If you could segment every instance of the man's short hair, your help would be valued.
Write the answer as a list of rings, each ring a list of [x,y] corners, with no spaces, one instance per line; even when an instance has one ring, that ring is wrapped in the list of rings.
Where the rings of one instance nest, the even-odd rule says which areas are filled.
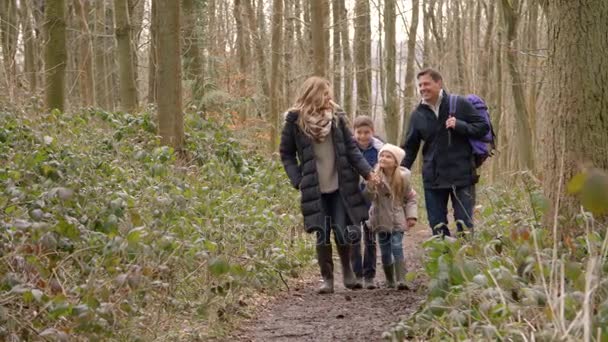
[[[361,127],[366,126],[373,130],[374,130],[374,124],[372,120],[369,116],[362,115],[356,117],[353,124],[353,128],[356,129]]]
[[[442,81],[442,75],[436,70],[432,68],[426,68],[418,72],[416,79],[417,78],[418,80],[421,76],[428,75],[436,82]]]

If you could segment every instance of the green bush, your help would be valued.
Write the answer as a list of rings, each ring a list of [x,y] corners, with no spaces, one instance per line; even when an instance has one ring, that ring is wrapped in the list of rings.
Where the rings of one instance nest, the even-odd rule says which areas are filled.
[[[406,339],[429,340],[512,340],[516,341],[595,340],[606,341],[608,337],[608,235],[604,229],[588,229],[587,234],[566,245],[554,239],[550,232],[542,228],[538,220],[546,205],[538,188],[528,185],[526,191],[517,191],[512,187],[508,189],[485,189],[482,199],[489,204],[483,209],[474,235],[459,239],[434,237],[424,243],[426,254],[425,271],[429,278],[427,300],[409,320],[400,322],[384,335],[386,339],[398,341]],[[593,217],[586,212],[579,217],[581,224],[591,228],[594,223]]]
[[[0,226],[0,340],[63,339],[96,340],[152,340],[194,339],[208,333],[221,333],[221,323],[242,311],[241,297],[254,290],[275,289],[280,286],[283,275],[295,275],[313,259],[303,240],[291,240],[288,233],[300,224],[297,197],[289,187],[280,163],[260,157],[253,151],[243,151],[228,129],[213,121],[204,121],[193,114],[186,117],[187,155],[179,158],[170,147],[160,146],[153,117],[149,112],[136,116],[92,110],[71,115],[55,112],[32,119],[18,118],[10,113],[0,113]],[[175,322],[190,320],[202,326],[189,332]]]

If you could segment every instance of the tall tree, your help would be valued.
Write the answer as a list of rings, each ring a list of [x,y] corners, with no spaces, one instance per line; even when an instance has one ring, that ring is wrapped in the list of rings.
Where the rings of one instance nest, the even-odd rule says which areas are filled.
[[[295,22],[297,21],[294,15],[296,1],[292,0],[284,0],[285,41],[284,48],[284,70],[283,74],[284,82],[284,106],[288,106],[288,101],[293,101],[294,93],[293,79],[294,77],[294,58],[296,54]]]
[[[24,66],[24,72],[28,81],[29,89],[31,93],[35,93],[37,89],[37,75],[38,71],[37,64],[37,57],[38,51],[36,47],[35,32],[32,23],[32,11],[30,8],[30,4],[26,1],[22,1],[20,9],[21,21],[23,36]]]
[[[134,53],[132,57],[133,61],[135,83],[138,90],[141,86],[139,81],[140,77],[138,70],[140,65],[139,58],[139,48],[141,39],[141,35],[143,28],[143,22],[145,11],[146,0],[128,0],[128,10],[130,22],[131,30],[131,36],[132,50]],[[137,93],[140,94],[139,89]]]
[[[244,97],[246,89],[246,85],[247,63],[248,63],[246,53],[247,49],[244,35],[243,20],[243,7],[240,0],[234,0],[233,7],[233,13],[235,21],[236,31],[236,52],[238,61],[239,71],[238,81],[239,95]]]
[[[341,6],[340,1],[334,1],[332,4],[332,17],[333,21],[332,34],[332,50],[333,54],[332,58],[333,64],[332,68],[333,77],[334,97],[338,103],[342,103],[342,92],[341,92],[343,76],[342,71],[342,48],[340,38],[340,16]]]
[[[266,57],[264,49],[264,36],[259,27],[258,22],[257,24],[258,19],[256,15],[255,9],[252,3],[252,0],[244,0],[246,8],[250,31],[253,38],[255,54],[257,63],[257,68],[259,81],[264,99],[262,108],[267,108],[266,105],[271,96],[266,64]]]
[[[342,46],[342,51],[344,71],[344,96],[343,105],[345,112],[351,115],[355,115],[352,108],[353,104],[352,95],[353,97],[353,70],[351,53],[348,15],[345,5],[345,0],[338,0],[333,2],[334,4],[339,4],[340,9],[339,10],[340,18],[339,23],[340,35]]]
[[[535,132],[536,134],[536,120],[537,112],[536,108],[537,104],[537,84],[542,84],[542,82],[538,82],[539,75],[536,71],[539,65],[537,56],[538,42],[539,5],[537,0],[532,1],[528,1],[528,17],[526,33],[528,50],[527,64],[526,69],[527,105],[533,141],[536,141]]]
[[[180,23],[180,1],[161,0],[157,2],[158,18],[158,84],[162,84],[163,96],[158,96],[157,100],[158,108],[158,129],[162,144],[171,146],[177,151],[182,151],[184,136],[182,104],[181,72]]]
[[[409,121],[407,117],[413,106],[416,98],[415,90],[416,91],[414,66],[416,53],[416,33],[418,28],[419,16],[419,0],[412,0],[412,16],[409,29],[409,33],[407,45],[406,70],[405,77],[405,88],[404,92],[405,96],[404,114],[403,123],[404,128],[402,131],[404,135],[407,130],[406,125]],[[428,46],[425,46],[425,52],[426,50]],[[425,22],[428,20],[425,17]]]
[[[465,58],[463,48],[464,41],[463,26],[463,21],[464,19],[461,15],[461,5],[460,1],[453,1],[453,15],[455,23],[455,38],[452,42],[456,45],[452,48],[454,48],[457,65],[457,84],[460,91],[462,92],[466,89],[469,89],[466,76],[465,63]]]
[[[203,64],[200,44],[199,41],[200,40],[196,24],[199,13],[197,3],[193,0],[182,0],[182,17],[184,40],[184,44],[183,48],[184,52],[184,68],[185,78],[192,81],[192,98],[196,100],[202,98],[203,76]]]
[[[543,185],[546,196],[550,199],[554,209],[559,202],[559,215],[568,218],[573,218],[581,211],[573,198],[566,195],[565,184],[584,167],[593,167],[608,170],[608,104],[608,45],[606,34],[608,30],[608,2],[601,0],[577,1],[559,0],[542,1],[547,13],[549,29],[549,64],[547,88],[547,104],[541,127],[541,144],[546,147],[542,154]],[[553,215],[547,215],[552,221]]]
[[[105,22],[105,26],[103,43],[104,59],[104,67],[107,72],[106,78],[107,84],[107,100],[108,104],[107,109],[112,111],[116,109],[117,102],[120,98],[119,78],[116,60],[117,62],[115,36],[114,7],[110,1],[105,7],[105,14],[104,18]]]
[[[481,62],[481,73],[480,78],[481,88],[480,92],[481,96],[487,99],[489,98],[490,86],[491,84],[489,76],[491,73],[492,66],[494,63],[493,53],[496,53],[495,49],[491,49],[494,29],[494,23],[496,2],[492,1],[484,2],[483,6],[485,10],[487,24],[483,41],[483,49],[479,53],[483,56],[480,58]]]
[[[395,0],[385,0],[384,13],[384,31],[386,53],[384,57],[386,84],[386,100],[385,105],[386,119],[385,124],[387,136],[387,141],[391,143],[397,144],[399,129],[399,117],[398,109],[399,105],[396,91],[397,86],[396,81],[396,27],[395,23],[396,19],[396,5]]]
[[[508,45],[506,55],[507,66],[511,77],[511,87],[513,98],[515,105],[515,116],[517,123],[517,129],[518,151],[520,167],[530,170],[534,170],[534,163],[532,149],[532,133],[530,128],[528,112],[525,97],[523,79],[521,76],[518,65],[518,52],[516,44],[518,23],[519,21],[521,0],[500,0],[501,7]]]
[[[158,0],[151,0],[150,17],[150,26],[149,30],[150,32],[148,54],[148,90],[147,103],[156,103],[157,93],[158,51],[158,32],[159,28],[158,19],[159,14],[158,11]]]
[[[327,4],[327,0],[311,0],[312,45],[313,45],[313,62],[314,74],[318,76],[325,76],[327,72],[327,64],[328,62],[326,57],[327,51],[326,38],[326,34],[328,19],[328,14],[325,10]]]
[[[4,0],[0,2],[0,34],[3,60],[5,69],[7,86],[12,98],[12,94],[15,82],[17,66],[15,58],[17,49],[18,27],[17,5],[15,0]]]
[[[130,17],[128,11],[128,4],[127,0],[114,0],[115,24],[116,22],[115,34],[117,45],[119,72],[120,100],[122,110],[131,113],[136,111],[138,105],[137,96],[137,90],[135,81],[134,52],[132,49],[132,38],[130,21]]]
[[[283,0],[273,0],[272,19],[272,30],[271,49],[272,53],[271,60],[271,105],[270,112],[271,121],[270,148],[273,152],[277,150],[278,127],[279,106],[281,102],[279,88],[281,84],[279,74],[279,64],[280,62],[283,31]]]
[[[105,61],[107,52],[104,47],[105,43],[106,10],[105,6],[107,2],[103,1],[95,1],[94,42],[94,60],[95,82],[96,106],[105,109],[109,109],[110,105],[109,100],[109,90],[110,86],[109,81],[110,78],[108,69]]]
[[[93,56],[92,35],[89,28],[88,15],[90,8],[90,2],[87,0],[73,0],[74,7],[82,32],[83,32],[79,40],[78,49],[80,68],[80,76],[82,87],[81,86],[83,104],[86,106],[93,106],[95,102],[94,72],[93,69]]]
[[[47,40],[45,47],[45,108],[50,109],[58,109],[62,111],[65,109],[65,73],[67,61],[65,12],[66,12],[65,0],[55,0],[47,3],[45,7],[45,22],[44,27]]]
[[[423,10],[423,67],[428,67],[432,64],[430,60],[431,54],[430,28],[430,21],[431,19],[429,15],[429,10],[430,4],[428,3],[434,0],[428,1],[430,0],[422,0]],[[406,76],[407,78],[407,71]]]
[[[355,5],[355,40],[354,45],[356,76],[357,100],[356,111],[357,115],[371,115],[371,100],[372,96],[371,85],[372,81],[371,64],[371,44],[370,9],[369,1],[365,0],[356,0]]]

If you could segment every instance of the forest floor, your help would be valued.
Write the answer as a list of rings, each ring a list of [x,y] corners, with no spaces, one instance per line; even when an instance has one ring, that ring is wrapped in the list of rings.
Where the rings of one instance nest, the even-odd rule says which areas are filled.
[[[410,290],[400,291],[384,288],[384,276],[378,251],[376,274],[376,282],[381,286],[373,290],[350,290],[343,288],[338,258],[334,250],[335,280],[335,294],[319,295],[315,292],[320,283],[320,277],[316,269],[296,281],[290,286],[290,290],[285,290],[266,303],[259,306],[252,318],[242,323],[239,328],[226,340],[249,341],[376,341],[382,340],[382,333],[390,329],[391,325],[415,312],[422,300],[426,298],[426,279],[421,278],[423,257],[422,242],[431,236],[430,231],[427,226],[420,224],[405,234],[404,247],[408,271],[418,274],[415,280],[408,284]]]

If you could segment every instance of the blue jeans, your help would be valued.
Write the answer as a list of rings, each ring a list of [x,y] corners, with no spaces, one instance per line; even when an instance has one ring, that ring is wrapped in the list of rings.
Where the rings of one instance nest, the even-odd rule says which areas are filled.
[[[390,233],[386,232],[379,232],[377,235],[378,239],[378,243],[380,247],[382,264],[385,265],[390,265],[398,261],[404,261],[403,244],[403,240],[404,232],[394,232]]]
[[[454,217],[457,224],[457,229],[459,233],[463,232],[465,226],[472,230],[473,228],[473,211],[475,203],[475,185],[450,189],[424,189],[427,214],[430,226],[434,235],[440,234],[450,236],[450,233],[447,224],[447,211],[448,199],[451,199],[454,212]]]
[[[375,235],[364,222],[363,227],[363,234],[362,238],[364,242],[364,255],[361,254],[361,241],[354,243],[351,256],[351,260],[354,273],[359,278],[372,279],[375,277],[376,267],[376,246]]]

